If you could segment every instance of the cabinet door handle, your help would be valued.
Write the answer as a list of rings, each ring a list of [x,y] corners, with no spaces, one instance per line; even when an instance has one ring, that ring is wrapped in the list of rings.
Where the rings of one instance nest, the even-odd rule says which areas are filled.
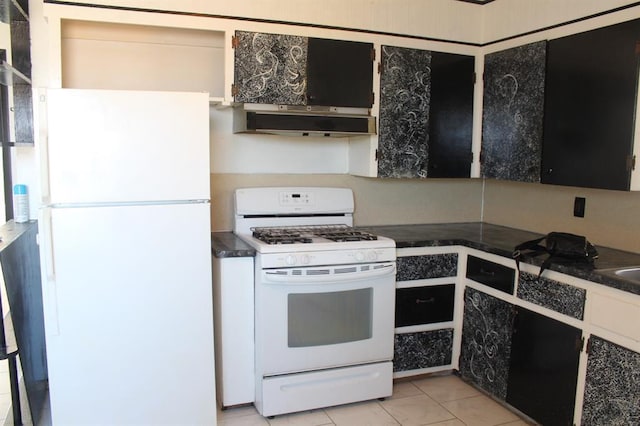
[[[480,267],[479,271],[482,275],[495,276],[495,271],[485,270],[487,269],[481,268]]]
[[[418,304],[426,304],[433,303],[435,302],[435,298],[433,297],[426,299],[416,299],[415,303]]]

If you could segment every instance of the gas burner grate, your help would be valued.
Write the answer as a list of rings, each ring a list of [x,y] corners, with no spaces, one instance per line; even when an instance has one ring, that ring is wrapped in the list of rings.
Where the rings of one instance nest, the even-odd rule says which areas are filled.
[[[253,229],[253,237],[268,244],[284,244],[307,243],[311,243],[312,239],[308,236],[304,236],[298,231],[291,228],[286,228],[257,228]]]
[[[321,233],[317,234],[317,236],[337,242],[364,241],[370,241],[377,240],[377,236],[365,232],[349,230],[344,231]]]
[[[304,226],[252,228],[253,237],[268,244],[283,244],[306,243],[313,243],[312,237],[327,239],[331,241],[338,242],[370,241],[377,240],[377,236],[366,232],[354,230],[352,227],[345,225],[313,225],[311,226]]]

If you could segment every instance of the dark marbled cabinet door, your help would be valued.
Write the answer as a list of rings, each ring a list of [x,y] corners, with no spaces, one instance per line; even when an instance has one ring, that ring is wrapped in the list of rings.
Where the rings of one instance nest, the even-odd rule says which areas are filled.
[[[433,51],[431,65],[431,90],[429,126],[429,152],[428,177],[451,178],[469,178],[473,158],[472,149],[473,115],[474,91],[475,83],[475,58],[472,56],[438,52]]]
[[[640,354],[595,336],[590,337],[582,418],[582,425],[588,426],[595,425],[640,425]]]
[[[480,292],[472,288],[466,288],[465,293],[465,299],[462,334],[462,343],[459,368],[462,376],[468,379],[498,398],[505,400],[507,395],[507,385],[511,347],[511,339],[514,315],[514,311],[509,303]]]
[[[524,272],[520,272],[517,297],[574,318],[582,320],[583,318],[586,295],[586,290],[566,284]]]
[[[431,51],[386,46],[382,46],[380,88],[380,96],[378,177],[427,177],[429,133],[429,115],[431,83]]]
[[[236,31],[236,36],[238,44],[235,50],[234,82],[237,89],[235,101],[239,102],[286,105],[305,105],[306,101],[308,37]]]
[[[482,142],[482,173],[484,177],[527,182],[540,182],[540,177],[544,98],[546,42],[542,41],[486,55],[485,59]]]
[[[394,355],[393,366],[393,371],[405,371],[447,365],[451,364],[452,357],[453,337],[453,329],[443,329],[439,330],[400,334],[395,335]]]
[[[448,253],[446,254],[407,256],[401,256],[397,258],[397,272],[396,281],[404,281],[445,277],[451,277],[456,276],[457,272],[458,253]]]
[[[613,25],[550,40],[548,46],[546,68],[544,134],[541,179],[543,183],[629,191],[632,170],[630,159],[633,149],[637,116],[636,102],[638,90],[638,56],[636,48],[640,31],[640,18]]]

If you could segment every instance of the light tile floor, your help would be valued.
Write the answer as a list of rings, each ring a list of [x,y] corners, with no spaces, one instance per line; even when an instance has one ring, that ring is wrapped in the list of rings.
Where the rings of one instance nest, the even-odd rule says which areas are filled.
[[[383,401],[376,400],[280,416],[270,419],[260,416],[253,406],[233,408],[218,412],[218,425],[231,426],[274,425],[303,426],[337,425],[354,426],[394,425],[467,426],[494,426],[498,425],[523,426],[531,424],[454,375],[438,375],[409,380],[395,381],[392,396]]]

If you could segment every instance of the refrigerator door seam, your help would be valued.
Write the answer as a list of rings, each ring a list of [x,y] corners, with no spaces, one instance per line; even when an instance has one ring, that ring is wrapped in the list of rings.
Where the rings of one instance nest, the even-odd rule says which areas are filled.
[[[168,200],[146,201],[129,201],[123,202],[119,201],[107,202],[94,202],[60,203],[54,203],[44,206],[50,208],[80,208],[103,207],[118,207],[141,206],[175,205],[176,204],[209,204],[211,200],[205,199],[195,199],[193,200]]]

